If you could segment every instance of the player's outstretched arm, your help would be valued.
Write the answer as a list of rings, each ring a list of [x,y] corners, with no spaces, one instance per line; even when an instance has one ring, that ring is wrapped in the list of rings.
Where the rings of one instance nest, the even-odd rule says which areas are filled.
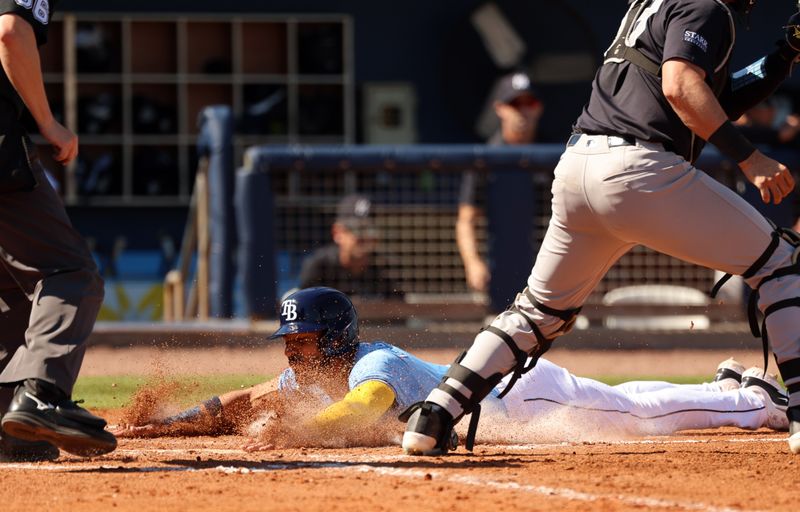
[[[382,381],[371,380],[363,383],[351,390],[342,400],[331,405],[316,415],[310,425],[321,432],[341,433],[363,428],[374,423],[384,415],[394,403],[396,397],[393,389]]]
[[[157,437],[165,434],[183,425],[191,425],[197,428],[192,430],[198,434],[215,432],[225,425],[238,425],[250,417],[256,406],[263,407],[265,395],[262,388],[270,382],[250,388],[232,391],[219,396],[212,397],[195,406],[174,415],[142,425],[125,425],[111,431],[119,437]],[[258,390],[256,402],[251,398],[255,390]]]
[[[323,438],[330,439],[363,433],[364,429],[374,424],[391,408],[395,401],[395,391],[385,383],[373,380],[364,382],[352,390],[341,400],[327,407],[307,422],[294,425],[278,422],[274,424],[275,431],[265,432],[260,439],[250,441],[243,447],[247,451],[257,451],[268,450],[280,447],[282,440],[291,438],[292,445],[303,445],[304,441],[317,442]]]

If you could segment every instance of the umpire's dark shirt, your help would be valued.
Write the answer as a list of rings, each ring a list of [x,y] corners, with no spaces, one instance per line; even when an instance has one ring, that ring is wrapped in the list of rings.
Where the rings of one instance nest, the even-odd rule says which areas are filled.
[[[593,90],[589,101],[575,125],[577,131],[586,133],[630,136],[642,140],[664,143],[665,147],[693,162],[706,143],[684,125],[663,95],[661,80],[628,61],[618,62],[606,62],[598,71],[593,83]],[[653,0],[652,5],[656,9],[646,20],[642,33],[636,40],[636,48],[652,61],[659,63],[676,58],[685,59],[706,71],[706,81],[718,97],[728,81],[728,63],[735,35],[733,16],[729,9],[720,0]]]
[[[355,274],[342,266],[339,260],[339,249],[337,245],[331,244],[315,251],[304,260],[300,275],[300,288],[306,288],[316,286],[325,286],[335,288],[348,295],[370,298],[402,298],[402,294],[391,281],[387,280],[380,268],[369,264],[361,274]]]
[[[49,25],[56,2],[52,0],[0,0],[0,14],[15,14],[27,21],[33,28],[37,44],[40,46],[46,43]],[[0,97],[13,103],[17,109],[18,116],[25,109],[24,103],[12,85],[2,67],[0,67]]]

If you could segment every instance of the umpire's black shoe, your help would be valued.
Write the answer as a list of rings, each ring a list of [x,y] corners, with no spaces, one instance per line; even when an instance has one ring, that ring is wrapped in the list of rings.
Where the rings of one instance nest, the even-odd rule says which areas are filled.
[[[458,445],[458,439],[453,429],[454,425],[453,419],[449,412],[434,402],[418,402],[406,409],[399,417],[400,421],[407,422],[406,430],[403,436],[402,445],[404,452],[411,455],[439,456],[444,455],[450,450],[455,450]]]
[[[7,434],[2,434],[0,437],[0,462],[33,462],[52,461],[57,459],[60,454],[59,449],[51,443],[44,441],[36,441],[32,442],[16,438]]]
[[[68,452],[80,456],[93,456],[100,455],[113,451],[118,444],[114,435],[105,430],[106,420],[89,413],[67,397],[55,400],[43,399],[36,395],[35,387],[28,382],[18,387],[7,413],[3,416],[1,424],[4,431],[13,436],[30,441],[47,441]]]

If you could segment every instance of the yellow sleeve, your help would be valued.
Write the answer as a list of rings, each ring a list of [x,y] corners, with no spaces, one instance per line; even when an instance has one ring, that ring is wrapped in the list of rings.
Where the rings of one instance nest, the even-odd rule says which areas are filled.
[[[395,394],[392,388],[383,382],[372,380],[363,383],[353,389],[341,400],[329,406],[315,416],[311,424],[320,430],[329,431],[348,430],[354,428],[362,428],[377,421],[392,405],[395,400]]]

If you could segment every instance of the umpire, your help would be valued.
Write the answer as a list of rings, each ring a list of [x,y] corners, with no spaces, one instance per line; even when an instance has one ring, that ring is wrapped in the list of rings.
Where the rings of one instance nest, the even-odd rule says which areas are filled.
[[[410,453],[443,454],[452,425],[464,414],[479,410],[475,407],[502,376],[513,371],[509,387],[536,362],[556,338],[570,330],[583,303],[611,266],[633,246],[643,245],[693,263],[743,276],[766,319],[759,325],[755,317],[756,302],[752,303],[751,325],[755,334],[763,334],[765,349],[769,340],[789,392],[790,451],[800,453],[800,268],[795,248],[800,246],[800,235],[776,229],[742,198],[692,165],[707,141],[736,164],[759,191],[764,202],[780,203],[794,188],[794,179],[786,167],[762,154],[729,122],[771,94],[788,75],[800,52],[800,13],[793,15],[776,50],[745,68],[730,75],[729,61],[736,38],[736,17],[748,17],[757,0],[633,0],[594,80],[592,93],[554,173],[551,221],[525,289],[517,297],[512,307],[499,315],[476,338],[472,347],[449,368],[448,375],[409,419],[402,446]],[[772,396],[776,406],[786,410],[787,402]]]
[[[19,120],[26,110],[32,115],[41,134],[52,147],[55,160],[64,165],[74,160],[78,152],[77,136],[55,120],[48,104],[42,78],[38,46],[45,43],[54,2],[41,0],[0,0],[0,183],[0,362],[0,413],[2,420],[1,460],[44,460],[59,457],[58,448],[82,456],[106,453],[116,448],[116,438],[105,430],[106,421],[89,413],[70,399],[83,359],[86,339],[91,331],[103,298],[103,284],[86,243],[70,223],[60,198],[49,184],[35,150]]]

